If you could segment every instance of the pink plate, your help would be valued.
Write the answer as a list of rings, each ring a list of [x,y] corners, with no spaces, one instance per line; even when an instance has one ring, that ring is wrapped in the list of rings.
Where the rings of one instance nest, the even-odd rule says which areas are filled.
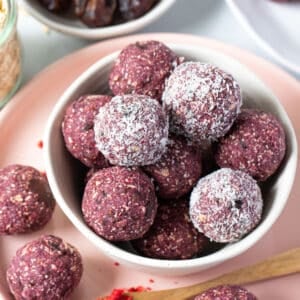
[[[49,67],[37,76],[15,96],[0,114],[0,139],[1,143],[0,152],[0,167],[13,163],[27,164],[43,170],[42,149],[38,145],[43,135],[43,131],[46,120],[57,99],[75,78],[84,70],[100,58],[137,40],[155,39],[167,42],[185,43],[208,47],[218,50],[239,60],[255,72],[274,92],[284,105],[295,128],[296,134],[300,133],[300,122],[298,115],[300,108],[300,83],[278,68],[265,61],[239,49],[210,40],[187,35],[169,34],[143,34],[106,41],[91,46],[66,57]],[[198,274],[184,277],[160,277],[132,270],[113,261],[106,257],[93,245],[78,232],[63,214],[57,206],[54,216],[49,224],[41,231],[32,234],[16,236],[0,236],[0,299],[10,299],[5,279],[5,272],[11,258],[20,246],[44,233],[51,233],[62,237],[67,241],[77,246],[83,256],[84,264],[84,275],[79,287],[71,299],[78,300],[92,300],[101,295],[109,294],[114,287],[127,287],[140,285],[154,289],[172,288],[196,283],[268,257],[276,253],[295,247],[300,246],[299,222],[300,204],[300,180],[297,173],[293,190],[284,212],[268,234],[252,248],[242,255],[219,266]],[[300,300],[299,284],[300,274],[263,283],[254,284],[248,287],[259,299],[270,300]]]

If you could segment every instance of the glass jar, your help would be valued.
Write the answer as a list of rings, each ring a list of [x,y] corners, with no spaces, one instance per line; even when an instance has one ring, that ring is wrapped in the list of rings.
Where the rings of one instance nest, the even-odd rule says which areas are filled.
[[[0,109],[4,106],[11,97],[18,87],[20,82],[21,66],[21,49],[17,34],[17,0],[0,0]]]

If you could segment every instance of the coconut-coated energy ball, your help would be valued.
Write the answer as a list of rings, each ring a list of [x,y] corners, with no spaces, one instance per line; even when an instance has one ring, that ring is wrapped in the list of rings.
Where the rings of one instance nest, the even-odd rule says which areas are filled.
[[[284,130],[282,126],[275,116],[270,113],[252,109],[243,109],[229,132],[225,137],[221,138],[216,146],[215,159],[217,163],[220,167],[227,167],[243,171],[249,174],[258,181],[264,181],[274,174],[280,165],[285,155],[286,149],[286,139]]]
[[[173,135],[169,139],[166,152],[159,161],[152,165],[145,166],[143,169],[154,181],[157,188],[157,194],[160,198],[167,199],[177,199],[190,192],[193,187],[197,182],[201,175],[202,167],[201,154],[198,148],[190,144],[182,137]]]
[[[211,288],[195,297],[194,300],[257,300],[256,296],[255,296],[244,288],[239,286],[231,285],[223,285]]]
[[[141,95],[124,95],[112,97],[114,98],[100,109],[98,115],[96,116],[94,129],[97,148],[109,161],[113,165],[133,166],[153,164],[160,159],[167,149],[168,133],[169,126],[167,114],[157,101],[147,96]]]
[[[121,51],[111,71],[109,78],[109,85],[114,95],[137,94],[147,95],[152,98],[156,99],[160,101],[163,90],[165,86],[165,81],[175,67],[180,63],[180,59],[174,52],[161,42],[155,41],[141,41],[129,45]]]
[[[146,233],[152,224],[157,210],[157,201],[153,184],[148,176],[138,169],[131,169],[124,167],[115,166],[97,171],[91,178],[86,185],[83,197],[82,206],[83,217],[86,222],[97,234],[110,241],[125,241],[140,238]]]
[[[213,141],[225,135],[231,127],[239,112],[242,104],[241,94],[239,85],[231,75],[213,65],[200,62],[185,62],[176,67],[174,71],[167,80],[166,87],[162,97],[164,103],[170,115],[171,130],[184,135],[196,143],[200,143],[204,141]]]
[[[185,199],[181,199],[176,201],[159,205],[155,220],[149,231],[140,239],[133,241],[132,243],[135,249],[142,254],[149,257],[163,259],[186,259],[191,258],[204,252],[210,244],[209,239],[206,237],[195,228],[189,218],[189,214],[188,201]]]
[[[9,287],[11,292],[16,300],[30,300],[34,299],[55,300],[70,299],[70,296],[79,283],[82,275],[83,269],[82,260],[80,255],[76,248],[67,243],[60,238],[52,235],[44,235],[39,238],[26,244],[17,251],[9,266],[6,274]]]
[[[252,230],[258,224],[261,219],[263,206],[263,201],[261,191],[257,183],[251,176],[244,172],[227,168],[222,168],[200,179],[196,186],[191,193],[190,202],[190,217],[195,227],[206,236],[215,242],[224,243],[237,241]]]
[[[68,150],[75,158],[79,160],[88,167],[92,167],[103,168],[109,166],[109,163],[97,148],[96,146],[94,132],[94,120],[99,110],[99,108],[111,100],[111,96],[101,95],[86,95],[79,98],[71,103],[68,107],[65,113],[64,119],[62,123],[62,131],[64,138],[65,144]]]
[[[55,201],[51,192],[45,175],[44,175],[33,167],[15,164],[16,165],[10,165],[0,169],[0,235],[11,234],[29,233],[40,229],[46,225],[51,218],[55,207]]]

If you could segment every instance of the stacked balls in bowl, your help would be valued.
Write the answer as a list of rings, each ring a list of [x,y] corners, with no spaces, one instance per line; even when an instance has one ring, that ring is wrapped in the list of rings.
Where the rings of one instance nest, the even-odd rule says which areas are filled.
[[[242,107],[242,98],[239,85],[231,75],[211,64],[194,61],[186,61],[157,40],[133,43],[122,50],[110,72],[109,85],[112,95],[84,95],[72,102],[66,110],[62,126],[62,131],[66,147],[71,154],[88,168],[81,206],[84,221],[97,234],[110,242],[129,241],[137,253],[146,257],[176,260],[204,256],[222,245],[240,240],[259,224],[263,211],[263,202],[261,187],[267,179],[275,173],[284,158],[286,148],[285,133],[281,124],[272,113]]]

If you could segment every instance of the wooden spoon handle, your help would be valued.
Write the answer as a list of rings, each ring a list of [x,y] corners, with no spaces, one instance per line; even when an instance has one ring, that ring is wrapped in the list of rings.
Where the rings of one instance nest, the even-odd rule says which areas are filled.
[[[173,299],[180,300],[186,300],[214,286],[225,284],[232,284],[241,285],[255,282],[274,278],[300,272],[300,248],[296,248],[272,257],[261,262],[223,275],[211,280],[198,284],[187,287],[174,289],[149,292],[130,293],[134,300],[169,300]]]

